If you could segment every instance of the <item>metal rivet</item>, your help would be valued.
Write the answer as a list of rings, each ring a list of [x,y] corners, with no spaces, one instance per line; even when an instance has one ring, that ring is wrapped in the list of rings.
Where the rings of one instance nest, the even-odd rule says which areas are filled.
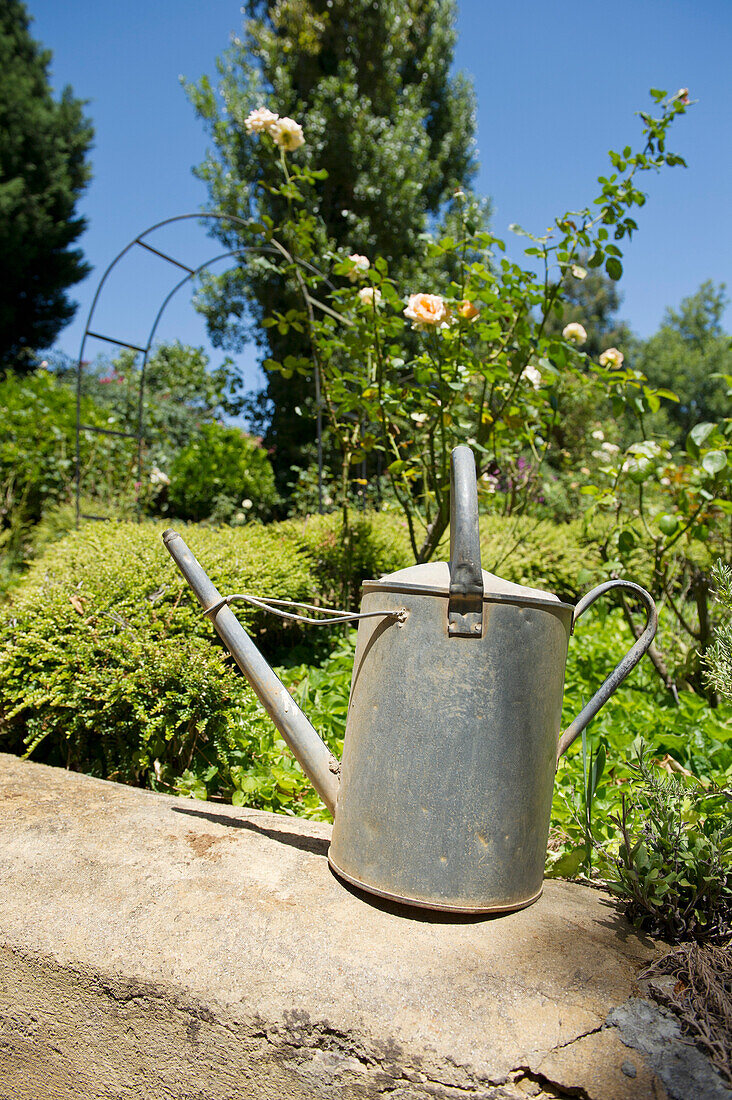
[[[481,627],[479,623],[475,623],[472,628],[474,633],[475,633],[479,634],[481,631]]]

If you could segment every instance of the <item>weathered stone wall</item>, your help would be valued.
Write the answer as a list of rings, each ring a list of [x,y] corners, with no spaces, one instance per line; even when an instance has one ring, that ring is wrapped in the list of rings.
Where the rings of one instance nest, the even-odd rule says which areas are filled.
[[[264,813],[155,795],[0,755],[0,1100],[258,1100],[476,1098],[577,1095],[604,1100],[726,1095],[702,1057],[676,1040],[673,1023],[648,1001],[635,1001],[637,972],[657,951],[652,943],[629,928],[603,893],[560,882],[547,882],[543,899],[527,910],[493,919],[451,918],[377,902],[341,885],[326,865],[329,827]],[[654,1018],[645,1021],[644,1042],[661,1018],[667,1035],[644,1046],[628,1023],[639,1005]]]

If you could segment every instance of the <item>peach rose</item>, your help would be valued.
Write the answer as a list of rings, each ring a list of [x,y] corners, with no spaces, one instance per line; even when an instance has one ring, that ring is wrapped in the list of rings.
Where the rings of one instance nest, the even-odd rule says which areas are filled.
[[[404,316],[411,320],[413,329],[420,330],[448,323],[450,318],[450,312],[444,300],[440,295],[420,294],[410,295],[407,307],[403,311]]]
[[[370,267],[370,262],[367,257],[359,254],[352,254],[347,258],[353,265],[352,269],[348,274],[348,278],[353,282],[364,276]]]
[[[460,301],[458,308],[458,312],[460,316],[466,320],[471,321],[478,317],[479,311],[471,301],[467,300]]]
[[[382,296],[380,290],[372,287],[364,287],[358,291],[358,298],[362,304],[372,304],[375,308],[380,304]]]
[[[522,372],[521,377],[527,379],[535,390],[540,389],[542,378],[541,372],[537,368],[532,365],[527,365]]]

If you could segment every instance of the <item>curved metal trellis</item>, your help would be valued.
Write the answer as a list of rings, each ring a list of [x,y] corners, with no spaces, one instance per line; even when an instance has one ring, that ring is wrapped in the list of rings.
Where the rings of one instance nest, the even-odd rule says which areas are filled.
[[[199,212],[175,216],[157,223],[140,233],[123,248],[108,266],[100,280],[93,298],[82,339],[77,366],[75,479],[76,485],[76,526],[81,519],[103,520],[107,517],[81,513],[81,467],[80,454],[81,432],[90,432],[137,440],[137,480],[142,481],[143,427],[143,411],[146,368],[159,323],[172,298],[188,283],[208,268],[226,258],[251,254],[274,255],[287,262],[296,264],[321,278],[329,289],[334,289],[328,279],[313,265],[292,257],[283,246],[272,238],[270,244],[242,246],[219,254],[194,267],[187,265],[147,243],[143,238],[168,225],[190,219],[214,219],[251,230],[251,223],[235,215],[206,212]],[[136,344],[94,331],[91,326],[97,304],[108,277],[117,265],[135,246],[139,246],[164,261],[184,271],[185,275],[178,281],[164,298],[156,314],[144,347]],[[143,354],[139,380],[137,428],[134,432],[121,431],[82,423],[81,414],[82,380],[85,347],[89,337]],[[315,360],[314,366],[317,425],[318,481],[319,512],[322,511],[322,415],[319,366]],[[313,297],[302,287],[309,304],[340,319],[339,315]],[[138,520],[142,514],[138,504]]]

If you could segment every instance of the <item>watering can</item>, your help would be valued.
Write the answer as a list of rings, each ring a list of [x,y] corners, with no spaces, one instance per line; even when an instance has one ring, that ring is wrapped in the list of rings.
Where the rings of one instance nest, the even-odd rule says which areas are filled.
[[[476,914],[522,909],[541,895],[556,763],[651,645],[657,626],[656,608],[650,594],[633,582],[611,580],[593,589],[574,607],[551,594],[506,581],[481,569],[476,472],[472,450],[461,445],[452,452],[450,562],[424,563],[364,582],[343,754],[339,764],[242,627],[228,603],[237,598],[249,598],[258,607],[292,602],[266,601],[251,597],[222,597],[177,532],[168,530],[163,541],[222,639],[335,819],[328,857],[332,870],[345,881],[382,898],[436,910]],[[647,609],[647,627],[626,655],[564,733],[560,734],[567,643],[577,621],[597,598],[618,587],[629,591]]]

